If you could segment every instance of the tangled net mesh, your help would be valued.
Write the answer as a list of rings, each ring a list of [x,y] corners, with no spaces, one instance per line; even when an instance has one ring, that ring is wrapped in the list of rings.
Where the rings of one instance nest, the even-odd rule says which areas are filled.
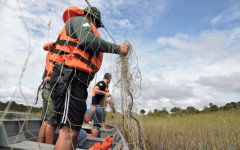
[[[125,57],[121,56],[116,59],[113,68],[115,68],[114,73],[117,82],[115,85],[119,92],[119,96],[114,96],[116,97],[120,97],[121,107],[120,109],[123,115],[116,120],[116,124],[121,131],[125,138],[131,150],[132,149],[146,149],[146,146],[144,141],[142,140],[144,135],[141,128],[142,126],[141,117],[135,112],[138,112],[136,102],[137,104],[137,99],[141,94],[141,82],[142,78],[141,73],[138,67],[138,59],[136,54],[132,46],[129,41],[125,40],[125,44],[129,45],[130,49],[129,54]]]
[[[128,145],[130,149],[147,149],[144,140],[144,134],[142,128],[141,130],[142,125],[141,118],[136,112],[138,112],[136,104],[137,100],[141,94],[141,82],[142,78],[141,73],[138,67],[138,58],[129,41],[125,40],[125,44],[129,45],[130,49],[129,54],[125,57],[121,56],[117,57],[114,61],[110,60],[111,64],[110,68],[114,68],[110,72],[113,76],[114,83],[113,81],[114,86],[112,90],[113,92],[112,100],[120,103],[120,106],[115,106],[121,110],[121,115],[117,117],[113,123],[118,127],[125,138]],[[22,79],[25,72],[28,61],[32,53],[39,43],[40,39],[37,42],[32,48],[29,42],[31,38],[29,34],[29,30],[23,16],[23,23],[28,34],[29,41],[28,50],[29,48],[28,54],[26,59],[20,76],[19,81],[11,97],[11,99],[8,105],[5,109],[5,111],[0,121],[0,125],[1,125],[13,101],[16,94],[17,90],[19,90],[24,100],[25,100],[28,105],[30,100],[25,97],[21,84]],[[15,140],[13,145],[18,142],[19,137],[21,132],[23,132],[24,127],[28,133],[33,136],[34,139],[38,139],[29,129],[28,124],[29,116],[31,112],[34,105],[34,101],[28,110],[28,113],[21,127],[18,135]],[[47,100],[48,104],[46,110],[51,109],[55,112],[59,114],[64,114],[61,112],[57,112],[49,106],[51,100],[49,96]],[[47,35],[49,34],[49,30],[51,26],[51,20],[50,18],[47,31]],[[18,0],[17,1],[20,13],[22,11]],[[71,81],[72,81],[76,74],[76,68],[75,73]],[[46,116],[46,112],[43,116],[44,120]],[[68,120],[70,125],[74,125]],[[39,145],[39,149],[41,149],[40,144]],[[73,149],[74,149],[73,143],[72,145]],[[82,126],[80,125],[75,125],[76,126]],[[66,88],[69,90],[69,87]],[[82,101],[82,99],[78,99]],[[116,143],[117,145],[120,143]],[[121,146],[120,144],[119,150]],[[83,50],[86,51],[86,49]]]

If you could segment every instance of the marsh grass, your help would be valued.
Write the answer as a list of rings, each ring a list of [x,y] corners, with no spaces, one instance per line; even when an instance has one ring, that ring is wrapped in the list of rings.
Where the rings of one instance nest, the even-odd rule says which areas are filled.
[[[240,111],[234,110],[236,111],[220,112],[204,114],[191,114],[179,116],[171,116],[160,117],[146,116],[142,116],[142,122],[143,138],[146,144],[148,150],[153,150],[158,149],[162,150],[169,149],[183,150],[188,149],[195,150],[204,150],[208,149],[214,150],[223,149],[236,150],[240,149]],[[115,118],[107,117],[108,121],[114,123]]]
[[[145,135],[145,140],[147,141],[148,149],[210,149],[240,149],[240,111],[232,111],[230,112],[221,112],[205,114],[195,114],[179,116],[155,117],[143,116],[143,128]]]

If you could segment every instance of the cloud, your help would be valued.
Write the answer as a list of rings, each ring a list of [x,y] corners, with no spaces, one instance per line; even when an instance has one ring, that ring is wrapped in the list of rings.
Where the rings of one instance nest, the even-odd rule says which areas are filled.
[[[158,40],[157,40],[159,44],[165,44],[169,45],[174,48],[191,52],[204,53],[206,54],[210,52],[220,50],[224,50],[228,44],[227,41],[228,43],[229,36],[226,36],[226,33],[222,32],[214,31],[204,31],[198,36],[190,36],[186,34],[176,34],[175,37],[167,38],[166,37],[158,38]],[[216,44],[218,44],[221,43],[221,47],[219,46],[216,50]],[[237,28],[236,31],[238,30]]]
[[[134,28],[134,25],[130,23],[131,22],[127,19],[123,19],[119,20],[115,21],[115,22],[119,28],[123,28],[126,29],[126,28],[130,30]]]
[[[17,102],[18,103],[26,104],[31,105],[35,103],[35,100],[37,92],[37,88],[36,87],[24,86],[25,85],[21,86],[21,89],[19,88],[16,89],[16,86],[14,86],[7,88],[0,88],[0,100],[6,102],[6,101],[10,101],[12,97],[13,92],[16,90],[15,97],[14,95],[13,100]],[[39,99],[40,103],[38,103],[38,106],[41,106],[41,100],[42,102],[41,94],[39,94]]]
[[[144,99],[151,99],[156,100],[160,98],[164,98],[173,99],[175,100],[187,98],[192,96],[191,86],[181,85],[175,85],[168,83],[167,84],[165,80],[154,80],[148,79],[150,80],[143,80],[142,89],[143,90],[142,97]]]
[[[170,108],[176,106],[182,107],[183,108],[187,106],[193,106],[200,109],[212,102],[215,104],[222,105],[230,101],[238,100],[239,96],[239,86],[236,81],[239,81],[240,71],[240,53],[239,49],[240,47],[239,28],[232,28],[234,29],[220,31],[216,30],[208,31],[203,31],[198,35],[191,35],[183,33],[179,33],[172,37],[159,37],[157,40],[158,45],[150,44],[145,47],[143,47],[144,51],[140,49],[139,57],[141,70],[143,75],[142,96],[142,101],[152,103],[145,107],[151,108],[154,107],[159,109],[163,107]],[[160,106],[153,105],[158,102]]]
[[[106,26],[108,30],[113,32],[115,36],[113,36],[117,39],[121,38],[123,36],[127,37],[125,36],[137,37],[140,35],[144,36],[144,31],[146,30],[150,30],[156,22],[165,12],[168,6],[167,1],[163,0],[157,1],[146,1],[136,0],[126,1],[128,0],[113,1],[105,0],[102,4],[103,6],[100,5],[100,9],[102,13],[102,20],[105,25],[106,23]]]
[[[232,57],[233,57],[235,61],[237,56],[238,58],[239,51],[238,49],[240,45],[239,28],[234,28],[234,29],[222,31],[212,30],[214,31],[203,31],[200,35],[190,36],[186,34],[177,34],[173,37],[161,37],[157,39],[157,41],[162,49],[162,50],[158,52],[162,55],[159,56],[170,56],[174,57],[174,59],[180,59],[185,62],[195,61],[202,60],[202,63],[210,62],[213,63],[213,61],[222,61]],[[206,60],[204,62],[203,59],[204,59]]]
[[[224,76],[208,77],[201,77],[197,82],[200,84],[204,86],[210,86],[214,88],[220,92],[239,92],[240,90],[240,84],[237,82],[235,81],[240,81],[240,71],[239,73],[235,73],[231,74],[228,76]]]
[[[240,9],[239,5],[236,5],[226,10],[215,17],[211,19],[210,24],[213,25],[223,24],[235,21],[240,20]]]

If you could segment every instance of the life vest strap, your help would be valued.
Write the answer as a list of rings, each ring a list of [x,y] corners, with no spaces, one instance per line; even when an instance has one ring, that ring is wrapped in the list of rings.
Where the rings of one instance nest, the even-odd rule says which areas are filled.
[[[56,42],[56,44],[65,45],[76,47],[83,50],[85,49],[79,44],[71,41],[65,40],[59,40],[59,38]]]
[[[65,55],[72,54],[61,50],[55,49],[51,52],[54,53],[55,53],[59,55]]]
[[[91,61],[91,57],[93,56],[89,54],[89,60],[86,59],[82,56],[77,53],[73,53],[73,55],[77,57],[81,60],[86,63],[88,68],[90,68],[88,67],[92,68],[94,71],[98,69],[97,68]]]
[[[49,63],[50,61],[54,66],[55,62],[54,61],[49,59]]]
[[[58,54],[59,55],[65,55],[72,54],[78,58],[86,64],[87,64],[88,69],[89,67],[93,69],[94,71],[98,68],[91,62],[91,60],[92,55],[89,54],[89,60],[85,59],[84,57],[77,53],[69,53],[61,50],[55,49],[51,52]]]
[[[65,40],[61,40],[58,38],[56,42],[56,44],[65,45],[72,46],[78,48],[82,50],[84,50],[83,46],[77,43],[71,41]],[[95,55],[91,52],[87,52],[88,54],[93,55]],[[96,55],[97,56],[101,53],[97,52]]]

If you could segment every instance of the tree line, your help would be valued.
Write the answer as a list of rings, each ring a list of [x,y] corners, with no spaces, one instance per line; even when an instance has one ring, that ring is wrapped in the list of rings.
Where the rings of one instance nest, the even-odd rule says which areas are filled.
[[[18,112],[28,112],[28,111],[30,108],[31,107],[26,105],[15,103],[17,102],[13,101],[10,107],[9,111]],[[0,111],[4,111],[5,109],[9,103],[9,101],[5,102],[5,103],[0,101]],[[39,107],[33,107],[31,111],[31,113],[34,113],[42,111],[42,107],[38,108]]]
[[[153,110],[148,112],[147,115],[152,116],[164,116],[170,114],[175,115],[190,114],[207,113],[215,112],[220,111],[238,110],[240,110],[240,101],[236,102],[232,102],[228,103],[223,106],[219,106],[212,104],[214,103],[209,103],[209,106],[206,106],[202,109],[204,110],[199,110],[196,108],[192,106],[188,106],[186,109],[183,109],[179,107],[173,107],[171,110],[170,108],[170,112],[164,108],[162,110],[156,109]],[[142,115],[146,113],[147,112],[143,109],[139,111]]]

